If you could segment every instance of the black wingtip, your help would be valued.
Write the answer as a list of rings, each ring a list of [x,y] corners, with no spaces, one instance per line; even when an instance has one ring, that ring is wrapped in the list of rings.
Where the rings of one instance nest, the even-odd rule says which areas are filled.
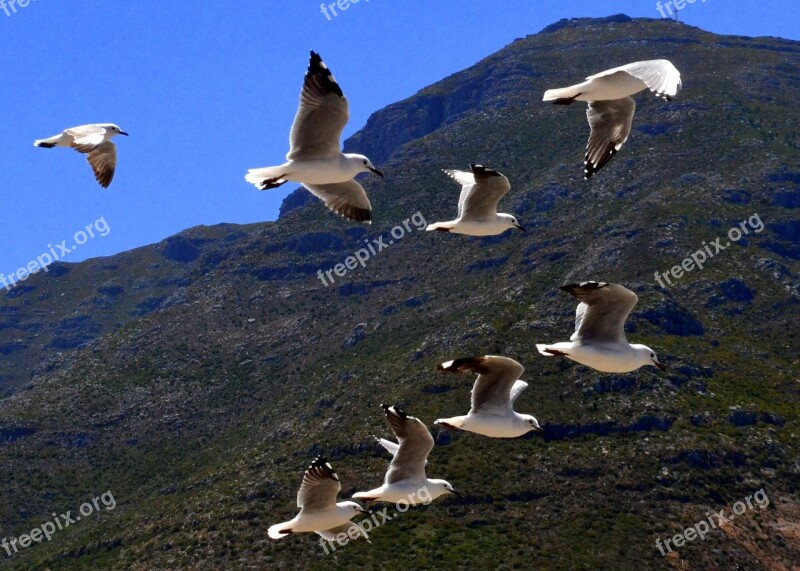
[[[329,90],[340,97],[344,97],[343,92],[333,76],[331,71],[318,53],[311,51],[310,61],[307,75],[311,77],[318,77],[322,84],[323,89]]]
[[[394,414],[404,419],[408,418],[408,414],[398,405],[391,405],[383,404],[381,406],[387,416],[393,412],[389,409],[393,409]]]
[[[496,176],[498,177],[503,176],[500,172],[480,164],[470,164],[471,171],[476,177],[481,176]]]

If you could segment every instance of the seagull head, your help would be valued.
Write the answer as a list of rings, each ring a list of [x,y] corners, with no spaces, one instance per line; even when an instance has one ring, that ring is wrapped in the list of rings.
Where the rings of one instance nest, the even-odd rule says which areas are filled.
[[[383,173],[376,168],[366,156],[358,154],[346,154],[347,160],[358,167],[357,173],[366,172],[371,172],[382,178],[384,177]]]
[[[103,126],[108,134],[109,138],[117,135],[121,135],[128,136],[128,133],[124,132],[120,127],[115,124],[105,124],[101,126]]]
[[[528,432],[534,431],[541,432],[542,430],[536,418],[530,415],[521,415],[528,429]]]
[[[451,484],[445,480],[439,479],[433,479],[428,481],[426,488],[432,500],[444,495],[451,494],[458,496],[462,495],[456,490],[455,490]]]
[[[508,229],[516,229],[524,232],[525,228],[521,225],[513,215],[505,214],[498,214],[498,219],[504,223]]]
[[[343,509],[352,514],[350,517],[360,514],[368,514],[369,511],[361,507],[358,503],[351,501],[347,501],[339,504],[339,507]]]
[[[666,367],[659,361],[654,351],[648,347],[643,345],[633,345],[639,355],[641,362],[641,366],[654,366],[662,371],[666,371]]]

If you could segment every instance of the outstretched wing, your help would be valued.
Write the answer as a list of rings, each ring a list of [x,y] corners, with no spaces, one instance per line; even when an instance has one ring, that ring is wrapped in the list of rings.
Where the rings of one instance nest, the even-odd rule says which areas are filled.
[[[619,343],[627,343],[624,328],[625,321],[639,299],[635,293],[620,285],[589,281],[578,284],[565,285],[561,289],[568,292],[581,302],[576,313],[576,332],[571,336],[571,341],[585,341]]]
[[[341,151],[340,139],[343,130],[349,120],[349,104],[333,75],[319,55],[312,51],[309,66],[300,95],[300,104],[290,133],[290,149],[286,160],[309,159],[322,159],[336,157]]]

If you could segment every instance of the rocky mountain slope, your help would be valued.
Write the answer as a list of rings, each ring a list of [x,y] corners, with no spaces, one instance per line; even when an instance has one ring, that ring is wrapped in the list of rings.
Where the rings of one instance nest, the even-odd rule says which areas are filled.
[[[287,197],[277,223],[194,228],[158,244],[107,258],[54,268],[0,298],[0,481],[6,483],[0,508],[0,537],[13,537],[108,490],[118,503],[9,558],[0,547],[0,568],[231,569],[427,568],[675,569],[790,569],[800,561],[798,318],[800,314],[800,174],[797,97],[800,80],[800,43],[781,39],[720,36],[671,21],[617,17],[561,21],[376,114],[345,146],[368,154],[387,175],[385,182],[367,180],[376,215],[369,229],[344,222],[300,190]],[[267,526],[294,514],[294,496],[303,470],[315,454],[328,454],[342,479],[344,496],[379,482],[388,460],[371,438],[389,434],[379,404],[400,403],[425,421],[464,412],[472,379],[437,375],[436,364],[453,357],[489,353],[506,355],[523,362],[530,385],[516,407],[539,418],[542,435],[503,442],[432,428],[437,443],[428,473],[449,480],[465,494],[406,512],[372,533],[372,545],[354,543],[327,555],[312,535],[275,542],[266,537]],[[683,72],[684,90],[671,104],[640,93],[632,136],[619,156],[590,182],[580,177],[587,130],[584,106],[556,107],[540,102],[544,90],[628,61],[667,57]],[[629,323],[629,340],[652,346],[669,369],[611,376],[538,355],[534,342],[565,340],[572,331],[574,304],[557,286],[582,278],[620,282],[637,291],[640,301]],[[454,214],[458,190],[440,169],[466,167],[471,161],[489,165],[509,175],[513,187],[501,208],[516,215],[529,231],[484,239],[422,232],[411,219],[445,220]],[[664,558],[655,544],[761,489],[770,497],[770,507],[751,511]],[[666,289],[653,278],[756,215],[763,225]],[[387,247],[328,286],[317,277],[382,235]],[[408,220],[402,239],[390,231]]]

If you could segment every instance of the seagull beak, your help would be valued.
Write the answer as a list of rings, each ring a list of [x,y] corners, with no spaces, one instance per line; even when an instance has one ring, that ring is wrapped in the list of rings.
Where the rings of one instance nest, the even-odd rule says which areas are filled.
[[[524,232],[526,232],[525,228],[523,226],[519,225],[517,225],[516,228],[521,231]]]
[[[119,134],[126,136],[128,136],[130,135],[126,132],[122,131],[121,130]]]
[[[658,361],[657,360],[653,360],[653,362],[654,366],[655,366],[662,371],[666,371],[667,369],[665,366]]]
[[[364,514],[369,514],[370,512],[370,511],[363,508],[359,507],[359,511]]]
[[[543,429],[540,427],[533,427],[533,431],[538,432],[543,432]]]
[[[450,490],[451,493],[457,496],[462,496],[461,492],[460,492],[455,489]]]
[[[381,178],[384,178],[384,174],[380,171],[377,169],[373,167],[368,167],[368,168],[371,172],[375,174]]]

